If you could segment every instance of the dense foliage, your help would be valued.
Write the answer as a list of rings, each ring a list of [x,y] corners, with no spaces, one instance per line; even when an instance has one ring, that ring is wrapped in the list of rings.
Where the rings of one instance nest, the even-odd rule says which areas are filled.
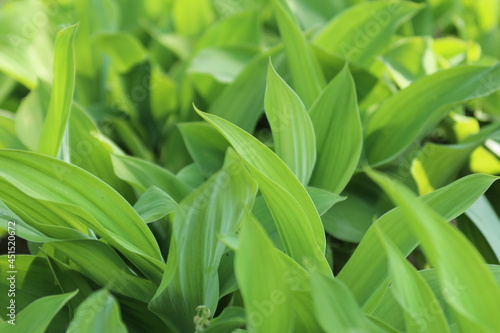
[[[495,182],[500,171],[500,2],[493,0],[362,1],[358,0],[6,0],[0,7],[0,225],[3,234],[0,288],[0,332],[266,332],[500,332],[500,185]]]

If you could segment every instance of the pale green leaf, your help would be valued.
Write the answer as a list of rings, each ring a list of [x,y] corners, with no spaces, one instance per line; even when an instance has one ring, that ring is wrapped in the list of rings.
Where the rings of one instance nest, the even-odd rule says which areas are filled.
[[[55,43],[54,74],[54,79],[50,102],[37,149],[38,152],[52,156],[57,156],[59,152],[66,130],[72,103],[75,80],[75,69],[73,44],[74,38],[78,25],[73,25],[58,32]]]
[[[268,70],[265,100],[265,110],[267,118],[270,124],[275,146],[276,154],[281,158],[304,185],[308,183],[316,160],[316,143],[313,125],[303,103],[297,95],[276,72],[270,62]]]
[[[297,93],[301,98],[306,107],[310,107],[319,95],[326,84],[318,62],[313,52],[309,43],[298,26],[284,8],[279,0],[272,1],[280,32],[281,37],[284,44],[289,70],[291,74],[293,85]]]
[[[362,146],[362,131],[354,83],[354,81],[346,65],[343,70],[331,81],[309,111],[314,127],[317,143],[317,161],[310,184],[338,194],[342,192],[352,176],[358,163]]]

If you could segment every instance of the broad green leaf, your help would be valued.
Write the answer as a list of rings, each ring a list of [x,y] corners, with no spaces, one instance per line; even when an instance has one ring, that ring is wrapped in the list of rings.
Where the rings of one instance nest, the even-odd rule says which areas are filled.
[[[121,318],[119,305],[115,298],[105,289],[103,289],[93,293],[78,307],[74,318],[71,322],[66,332],[70,333],[89,332],[109,332],[126,333],[128,331]]]
[[[400,88],[405,88],[418,78],[431,74],[437,71],[437,63],[432,48],[432,39],[428,37],[412,37],[400,40],[392,46],[382,55],[381,59],[387,67],[392,76]]]
[[[185,196],[191,192],[190,187],[179,179],[169,171],[158,166],[150,162],[137,158],[111,154],[114,169],[116,174],[119,178],[124,180],[137,189],[140,193],[144,193],[150,186],[155,186],[162,190],[178,202],[182,200]]]
[[[466,214],[481,232],[488,242],[495,254],[498,260],[500,261],[500,220],[489,201],[485,196],[481,196],[466,212]]]
[[[218,269],[221,258],[226,248],[225,244],[218,240],[218,235],[233,235],[237,230],[245,207],[252,205],[257,189],[256,185],[234,152],[230,151],[227,156],[226,163],[222,170],[213,175],[210,179],[181,202],[177,210],[173,224],[173,244],[170,248],[167,266],[162,282],[150,305],[150,309],[154,312],[175,332],[188,332],[194,329],[193,318],[196,314],[196,308],[201,305],[205,306],[212,314],[216,312],[219,295],[219,286]]]
[[[447,109],[442,107],[455,103],[462,102],[475,98],[485,96],[499,89],[500,83],[493,81],[494,77],[500,75],[500,65],[490,67],[472,66],[464,66],[440,71],[432,75],[421,78],[405,89],[390,98],[368,119],[365,129],[365,145],[368,162],[373,166],[381,165],[391,161],[405,150],[409,145],[423,136],[447,113]]]
[[[320,275],[316,273],[311,275],[312,293],[316,315],[321,326],[325,332],[333,333],[338,332],[349,332],[353,331],[360,332],[386,332],[370,321],[363,313],[356,300],[347,287],[341,281]]]
[[[231,84],[227,86],[214,102],[209,107],[209,113],[214,114],[225,119],[247,131],[253,130],[264,109],[264,99],[266,84],[266,77],[269,60],[270,57],[277,68],[281,68],[283,62],[282,57],[283,52],[281,46],[277,46],[262,54],[255,57],[242,71]]]
[[[384,244],[388,258],[388,263],[389,273],[392,283],[390,289],[398,303],[404,310],[404,314],[407,330],[409,332],[426,332],[430,328],[438,332],[450,332],[446,319],[440,307],[436,309],[435,304],[439,304],[430,287],[411,264],[405,259],[396,246],[379,231],[380,240]],[[429,311],[433,311],[431,316],[422,320]]]
[[[239,249],[236,254],[235,263],[235,272],[244,302],[247,315],[247,326],[249,330],[257,333],[278,332],[293,332],[293,311],[291,302],[292,298],[289,287],[283,280],[286,268],[278,253],[263,229],[249,213],[245,212],[243,218]],[[251,264],[258,262],[258,265]]]
[[[229,145],[225,139],[218,131],[208,124],[199,122],[180,123],[178,126],[190,155],[205,177],[208,177],[220,169],[223,164],[225,153]]]
[[[46,209],[71,219],[75,227],[89,227],[122,252],[139,267],[143,272],[151,277],[157,276],[163,265],[158,245],[150,230],[140,217],[126,201],[108,185],[89,173],[79,168],[50,157],[34,153],[11,150],[2,150],[0,154],[0,160],[3,167],[0,171],[0,179],[5,179],[4,183],[13,191],[23,192],[30,197],[44,202]],[[66,224],[64,218],[62,226]]]
[[[0,149],[6,149],[4,148],[13,149],[24,149],[26,148],[17,136],[15,126],[15,118],[14,114],[6,111],[0,110]]]
[[[381,0],[377,1],[364,2],[354,6],[342,12],[331,20],[315,37],[313,43],[317,46],[330,53],[339,55],[348,60],[363,66],[369,68],[376,56],[380,54],[389,44],[394,31],[400,24],[414,15],[423,7],[421,5],[405,1]]]
[[[293,85],[297,93],[301,98],[306,107],[310,107],[322,91],[325,85],[325,81],[318,62],[312,50],[310,45],[297,25],[292,18],[283,7],[282,3],[278,0],[272,1],[280,32],[281,37],[283,42],[288,63],[288,67],[291,74]]]
[[[0,197],[2,198],[1,209],[1,219],[6,227],[9,221],[13,221],[19,229],[19,236],[31,241],[45,242],[43,241],[53,240],[51,237],[58,239],[85,239],[90,238],[87,228],[83,227],[76,216],[69,216],[66,212],[56,211],[52,209],[49,202],[31,197],[6,181],[0,178]]]
[[[177,203],[167,194],[165,192],[154,186],[150,186],[146,191],[139,199],[134,205],[134,208],[144,221],[148,223],[156,221],[173,212],[177,209]]]
[[[29,305],[22,311],[16,315],[15,321],[15,325],[10,324],[7,322],[0,323],[0,331],[7,333],[23,332],[38,333],[44,333],[52,320],[64,306],[78,291],[66,294],[47,296],[36,300]]]
[[[310,184],[338,194],[344,189],[354,172],[361,153],[362,143],[362,131],[354,82],[347,66],[331,81],[309,111],[316,135],[317,149],[317,160]]]
[[[341,271],[338,276],[347,285],[363,308],[373,309],[377,302],[376,295],[388,280],[386,265],[386,256],[382,245],[378,239],[373,225],[365,235],[356,250]],[[491,185],[497,178],[487,175],[476,174],[468,176],[458,180],[447,186],[423,196],[420,200],[438,212],[445,220],[452,220],[467,210]],[[404,256],[408,255],[420,244],[411,231],[401,222],[404,218],[403,212],[397,208],[380,217],[374,224],[400,249]],[[370,255],[377,252],[377,256]]]
[[[479,253],[458,230],[447,224],[445,219],[427,205],[418,200],[414,194],[401,184],[374,171],[369,170],[368,173],[373,180],[379,184],[393,201],[399,206],[413,232],[420,242],[427,258],[435,268],[443,290],[456,291],[459,285],[463,291],[452,295],[445,294],[446,301],[452,308],[459,327],[465,331],[475,330],[480,331],[498,331],[500,327],[500,318],[494,315],[496,309],[500,308],[500,288]],[[440,246],[444,243],[448,246]]]
[[[316,143],[313,125],[304,105],[298,96],[275,71],[271,63],[268,68],[267,83],[265,98],[265,112],[270,125],[273,136],[276,154],[284,161],[291,170],[304,185],[308,183],[310,177],[316,160]]]
[[[284,247],[288,254],[303,266],[306,258],[315,260],[322,271],[327,275],[330,270],[323,254],[325,247],[325,235],[318,212],[304,187],[283,161],[268,148],[254,137],[224,119],[198,111],[200,115],[222,133],[241,157],[257,182],[271,212],[281,236]]]
[[[145,58],[146,53],[140,41],[131,34],[123,32],[98,32],[93,37],[94,43],[111,58],[111,65],[120,72],[126,72]]]
[[[136,275],[110,246],[97,240],[76,240],[74,241],[61,241],[46,243],[44,247],[49,245],[64,254],[67,258],[71,260],[73,266],[84,275],[98,284],[111,290],[129,297],[147,302],[151,299],[155,291],[155,285],[150,281]],[[101,263],[96,266],[96,262]]]
[[[78,25],[73,25],[58,32],[55,43],[54,74],[54,81],[48,109],[37,150],[38,152],[55,157],[58,155],[66,130],[72,102],[75,80],[75,71],[73,41]]]

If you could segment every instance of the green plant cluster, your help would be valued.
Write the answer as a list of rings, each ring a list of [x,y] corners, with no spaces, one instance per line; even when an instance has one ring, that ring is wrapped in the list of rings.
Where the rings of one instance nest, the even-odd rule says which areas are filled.
[[[234,333],[339,332],[500,332],[500,185],[495,182],[500,171],[500,2],[496,0],[144,0],[7,0],[0,5],[0,226],[9,246],[0,257],[0,332],[110,332]]]

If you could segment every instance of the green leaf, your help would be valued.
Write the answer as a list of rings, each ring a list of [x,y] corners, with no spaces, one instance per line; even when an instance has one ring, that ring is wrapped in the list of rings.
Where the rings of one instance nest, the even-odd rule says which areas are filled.
[[[385,0],[364,2],[354,6],[342,12],[331,20],[314,38],[313,43],[317,46],[330,53],[339,55],[350,61],[363,66],[369,68],[376,56],[380,54],[389,44],[394,31],[400,24],[414,15],[423,7],[421,5],[405,1]]]
[[[192,36],[198,34],[208,27],[211,22],[215,19],[215,14],[211,3],[207,0],[185,0],[183,1],[175,0],[172,11],[174,25],[177,32],[182,35]]]
[[[413,232],[420,242],[427,258],[435,268],[441,285],[442,290],[457,291],[459,287],[463,292],[451,294],[445,294],[446,301],[452,307],[454,316],[460,328],[464,331],[498,331],[500,327],[500,318],[492,315],[491,309],[500,308],[500,287],[487,267],[485,262],[477,251],[458,230],[447,224],[445,219],[424,203],[416,199],[415,195],[405,187],[397,182],[388,178],[377,172],[369,170],[368,174],[388,195],[400,208]],[[442,247],[441,244],[448,244]]]
[[[68,328],[67,332],[70,333],[88,332],[92,331],[97,332],[110,332],[125,333],[128,331],[121,319],[119,303],[116,300],[106,289],[102,289],[89,296],[78,308],[75,314],[75,318],[71,322]]]
[[[122,252],[148,275],[152,278],[157,277],[163,266],[159,248],[153,235],[141,218],[125,200],[108,185],[89,173],[79,168],[48,156],[27,152],[11,150],[2,150],[0,154],[0,160],[3,166],[0,172],[0,180],[4,179],[11,191],[19,190],[31,197],[43,201],[49,211],[56,212],[66,218],[70,218],[74,226],[81,228],[89,227]],[[62,225],[66,225],[64,218]]]
[[[241,72],[230,85],[227,86],[213,103],[209,107],[209,113],[214,114],[225,119],[247,131],[251,131],[255,126],[264,109],[264,99],[266,84],[266,75],[270,56],[276,68],[280,68],[283,61],[280,56],[282,55],[282,47],[278,46],[255,57]]]
[[[73,44],[74,38],[78,25],[73,25],[58,32],[55,43],[54,74],[54,82],[48,110],[38,146],[37,151],[41,153],[56,157],[59,152],[66,130],[72,102],[75,80],[75,69]]]
[[[325,235],[319,215],[310,197],[304,187],[282,160],[263,144],[255,138],[241,129],[219,117],[198,111],[199,114],[223,134],[240,156],[256,180],[272,214],[280,234],[284,247],[288,254],[303,266],[306,259],[315,260],[322,271],[327,275],[330,269],[323,254],[325,247]]]
[[[136,158],[112,154],[111,156],[115,173],[119,178],[124,180],[137,189],[140,193],[144,193],[150,186],[155,186],[162,190],[178,202],[182,200],[185,196],[191,192],[191,188],[166,169],[164,169],[150,162]]]
[[[198,306],[204,305],[211,314],[216,312],[219,295],[218,266],[227,246],[218,240],[218,235],[233,235],[236,231],[245,207],[252,205],[257,189],[256,185],[234,152],[230,151],[227,156],[226,163],[222,170],[213,175],[210,179],[181,202],[177,210],[173,224],[173,238],[169,253],[166,270],[161,284],[155,296],[150,304],[150,309],[155,313],[175,332],[184,332],[193,331],[194,327],[193,320]]]
[[[129,297],[147,302],[151,299],[155,292],[155,285],[150,281],[137,276],[127,265],[119,255],[108,245],[96,240],[77,240],[73,241],[61,241],[46,243],[44,247],[49,245],[64,254],[80,272],[98,284],[111,290]],[[96,266],[96,262],[101,263]]]
[[[425,332],[430,328],[439,332],[450,332],[443,310],[439,307],[436,310],[436,304],[439,304],[430,287],[411,264],[404,258],[397,247],[378,229],[381,242],[384,244],[388,258],[389,273],[392,283],[390,289],[398,303],[404,310],[404,315],[408,332]],[[427,318],[424,316],[432,310],[432,315]]]
[[[223,164],[225,153],[229,145],[225,139],[218,131],[208,124],[200,122],[178,123],[178,127],[182,135],[183,139],[190,154],[194,161],[205,177],[208,177],[220,169]]]
[[[306,107],[310,107],[322,91],[326,83],[317,60],[308,42],[302,32],[294,21],[289,15],[279,0],[273,0],[272,2],[279,28],[281,37],[284,44],[289,70],[291,74],[293,85],[298,95],[300,96]]]
[[[147,223],[153,222],[160,219],[173,212],[177,209],[177,203],[167,194],[165,192],[154,186],[150,186],[146,191],[139,199],[135,204],[134,208],[144,221]]]
[[[316,143],[313,125],[303,103],[297,95],[276,72],[270,62],[269,65],[265,101],[265,110],[267,118],[270,124],[275,146],[276,153],[288,166],[297,177],[304,185],[308,183],[310,177],[316,160]]]
[[[198,74],[206,74],[211,76],[219,82],[227,84],[233,82],[234,80],[251,60],[256,54],[256,50],[246,47],[217,47],[219,48],[210,47],[199,51],[193,59],[189,67],[189,73]]]
[[[101,54],[97,51],[92,42],[92,36],[99,31],[114,31],[118,28],[119,16],[119,9],[116,0],[104,0],[96,2],[83,0],[76,0],[74,7],[75,17],[79,24],[78,32],[75,38],[75,51],[76,67],[77,73],[85,77],[91,78],[96,76],[102,66]]]
[[[114,171],[110,153],[117,151],[114,146],[109,144],[109,142],[100,132],[97,125],[83,108],[74,103],[71,112],[68,126],[69,148],[69,155],[70,162],[82,168],[98,177],[112,187],[128,200],[133,199],[133,192],[131,187],[125,182],[117,177]]]
[[[260,15],[260,10],[248,10],[232,15],[217,22],[209,27],[196,43],[196,49],[201,49],[210,47],[231,46],[243,45],[247,46],[249,45],[258,46],[261,38]]]
[[[277,227],[273,219],[273,217],[263,196],[258,196],[252,209],[252,213],[258,220],[277,248],[284,249]],[[345,197],[341,197],[333,193],[312,187],[307,187],[306,189],[318,211],[319,215],[322,216],[327,213],[331,207],[344,200],[345,200]],[[323,223],[324,221],[322,217]]]
[[[316,135],[318,154],[316,165],[311,180],[311,185],[319,187],[335,193],[340,194],[349,181],[356,168],[361,153],[362,143],[362,131],[354,83],[354,81],[346,65],[343,70],[331,81],[309,111]]]
[[[492,79],[500,74],[500,65],[490,67],[472,66],[464,66],[440,71],[432,75],[421,78],[408,87],[390,98],[368,119],[365,129],[365,146],[368,162],[373,166],[378,166],[390,162],[405,150],[411,144],[427,133],[448,111],[444,106],[454,103],[462,102],[487,95],[499,89],[500,84]]]
[[[68,265],[65,264],[58,259],[47,255],[46,258],[53,275],[62,292],[66,293],[78,290],[78,292],[68,303],[70,317],[72,317],[75,310],[89,295],[93,293],[93,289],[95,286],[85,276]]]
[[[239,249],[236,254],[235,263],[235,272],[244,302],[247,315],[247,327],[254,332],[291,332],[293,328],[293,309],[291,305],[291,294],[288,285],[283,281],[284,273],[286,268],[277,251],[256,220],[246,211],[243,218]],[[260,263],[256,266],[249,263]]]
[[[374,316],[385,322],[389,323],[400,330],[404,330],[404,318],[396,300],[395,299],[393,293],[387,292],[381,301],[379,306],[374,313]],[[449,308],[445,301],[444,295],[440,288],[440,284],[435,269],[425,269],[417,272],[423,278],[434,294],[438,302],[431,305],[434,310],[439,306],[444,311],[449,324],[452,329],[456,324],[454,319],[451,315]],[[500,266],[496,265],[488,265],[489,269],[495,277],[496,281],[500,286]],[[432,315],[434,311],[429,311],[429,312],[420,316],[419,320],[427,321],[428,318]],[[461,292],[460,289],[455,292]],[[449,293],[453,291],[444,291]]]
[[[370,321],[363,313],[356,300],[345,285],[341,281],[320,275],[316,273],[311,275],[312,293],[316,315],[321,326],[328,333],[357,331],[362,332],[386,332]]]
[[[52,82],[53,76],[51,65],[53,60],[53,45],[51,36],[53,32],[52,26],[48,24],[40,25],[35,29],[31,22],[49,21],[48,16],[43,7],[43,4],[30,1],[16,1],[2,7],[0,13],[0,30],[3,36],[0,45],[2,51],[0,55],[0,70],[30,89],[36,88],[38,79],[48,82]]]
[[[43,128],[46,115],[50,101],[51,89],[45,82],[39,82],[37,86],[22,100],[17,110],[15,123],[17,136],[29,150],[36,151],[37,149]]]
[[[15,325],[12,325],[7,322],[0,323],[0,328],[2,332],[9,333],[21,332],[44,333],[52,320],[63,307],[78,291],[65,294],[48,296],[38,299],[28,305],[24,310],[17,314],[15,321]]]
[[[426,143],[423,148],[419,151],[417,156],[413,161],[411,167],[411,171],[419,190],[419,194],[425,194],[443,186],[447,184],[453,180],[464,166],[469,159],[474,150],[480,146],[486,140],[491,136],[498,132],[500,124],[496,123],[485,127],[479,132],[469,136],[463,141],[457,144],[449,145],[442,145],[431,143]],[[446,163],[446,168],[442,163]]]
[[[111,63],[114,68],[120,72],[126,72],[135,65],[143,61],[146,55],[144,48],[138,39],[131,34],[123,32],[98,32],[93,37],[95,44],[107,54],[111,59]]]
[[[375,224],[400,250],[404,256],[408,255],[420,244],[411,231],[401,221],[405,218],[400,208],[396,208],[378,219],[365,235],[356,250],[341,271],[338,276],[347,285],[363,308],[373,309],[378,301],[377,296],[380,289],[385,287],[388,280],[386,265],[387,257],[375,231]],[[422,201],[436,211],[447,220],[452,220],[464,212],[489,188],[496,178],[488,175],[475,174],[462,178],[445,187],[421,197]],[[370,255],[377,252],[377,256]]]
[[[16,312],[20,311],[33,302],[45,296],[57,294],[61,292],[51,272],[49,266],[44,258],[27,255],[17,254],[15,258],[16,283],[15,298]],[[10,287],[10,280],[7,280],[7,272],[11,271],[8,254],[0,256],[0,266],[2,273],[2,279],[0,279],[0,291],[4,296],[0,298],[0,306],[5,310],[10,304],[10,299],[8,295]],[[9,319],[6,316],[7,312],[3,311],[1,315],[1,319]]]

